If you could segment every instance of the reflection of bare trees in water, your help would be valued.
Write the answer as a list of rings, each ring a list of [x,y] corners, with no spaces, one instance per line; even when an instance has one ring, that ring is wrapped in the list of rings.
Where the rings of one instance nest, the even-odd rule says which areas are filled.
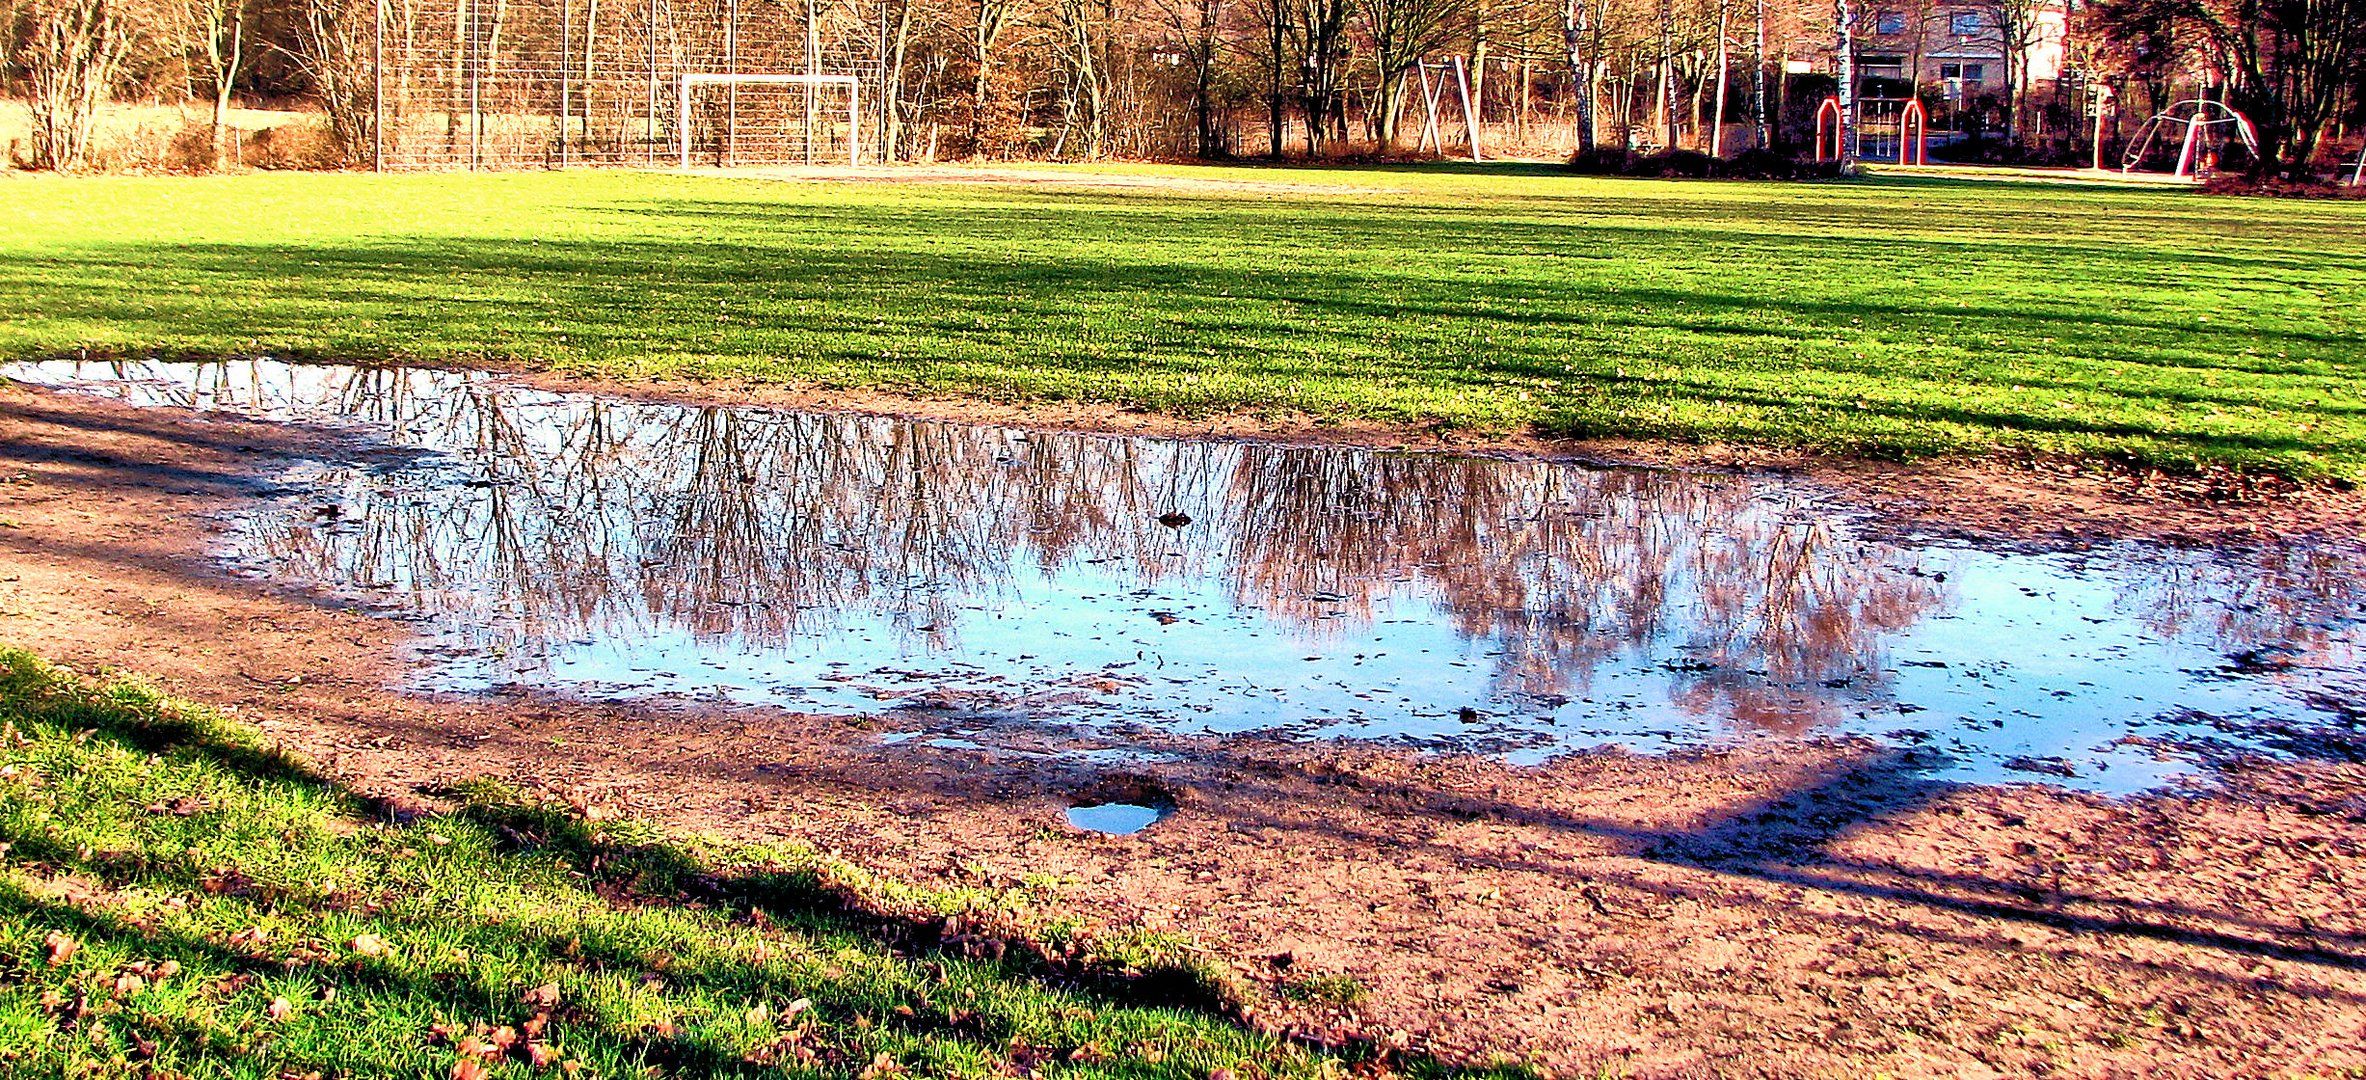
[[[2270,650],[2279,654],[2273,662],[2328,665],[2355,663],[2353,636],[2343,632],[2366,614],[2358,579],[2361,554],[2357,547],[2302,545],[2235,552],[2179,550],[2156,553],[2145,562],[2146,573],[2127,576],[2117,598],[2119,608],[2139,614],[2151,632],[2167,638],[2207,641],[2228,654]]]
[[[1542,696],[1582,694],[1589,674],[1614,657],[1675,649],[1686,655],[1675,672],[1706,712],[1796,716],[1783,685],[1862,678],[1877,665],[1881,635],[1907,627],[1945,601],[1944,587],[1899,565],[1903,554],[1835,538],[1821,525],[1803,524],[1763,501],[1764,487],[1736,478],[1631,470],[1595,471],[1548,463],[1263,447],[1241,457],[1228,506],[1240,524],[1228,557],[1237,603],[1259,605],[1288,620],[1314,625],[1336,610],[1369,620],[1377,603],[1411,589],[1435,603],[1464,637],[1494,645],[1501,689]]]
[[[339,411],[398,425],[429,446],[460,454],[476,487],[460,499],[363,484],[352,525],[321,531],[299,516],[258,534],[273,558],[330,579],[387,582],[435,608],[476,605],[514,629],[516,644],[669,628],[743,649],[776,649],[798,634],[827,632],[852,608],[882,612],[915,641],[949,644],[967,604],[987,602],[1089,564],[1119,587],[1146,587],[1181,576],[1218,575],[1233,602],[1312,636],[1354,631],[1403,601],[1432,605],[1462,635],[1494,648],[1501,690],[1542,696],[1576,694],[1603,661],[1673,647],[1688,655],[1680,676],[1705,709],[1772,713],[1751,695],[1784,693],[1777,684],[1859,676],[1885,633],[1905,627],[1944,600],[1940,586],[1763,502],[1762,487],[1737,478],[1583,469],[1558,464],[1256,445],[1106,439],[863,418],[576,399],[478,384],[463,389],[358,379],[335,400]],[[1195,519],[1181,531],[1158,524],[1172,510]]]
[[[910,648],[950,648],[967,615],[1035,591],[1109,592],[1213,580],[1225,599],[1308,638],[1363,634],[1381,618],[1442,619],[1491,655],[1498,694],[1576,698],[1612,662],[1662,662],[1676,703],[1690,713],[1785,730],[1835,719],[1847,700],[1817,684],[1880,690],[1884,641],[1952,602],[1949,586],[1920,570],[1915,550],[1851,539],[1781,504],[1782,488],[1746,478],[1320,448],[1099,438],[868,418],[664,405],[545,393],[451,373],[234,364],[126,366],[121,396],[149,404],[250,405],[281,415],[356,420],[453,457],[444,472],[399,469],[343,478],[350,502],[335,516],[293,505],[250,526],[249,551],[301,576],[386,590],[421,610],[454,615],[480,648],[505,647],[524,664],[559,641],[668,635],[754,653],[833,633],[858,613],[886,621]],[[2238,562],[2206,554],[2163,556],[2158,571],[2126,582],[2121,604],[2162,636],[2325,650],[2349,619],[2355,563],[2327,554],[2288,550]],[[1194,519],[1180,530],[1159,524],[1173,510]]]

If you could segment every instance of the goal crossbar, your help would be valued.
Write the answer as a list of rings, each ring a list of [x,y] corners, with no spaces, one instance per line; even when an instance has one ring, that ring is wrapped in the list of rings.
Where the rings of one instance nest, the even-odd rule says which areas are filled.
[[[680,168],[690,168],[692,153],[692,134],[691,111],[693,89],[698,86],[742,84],[746,85],[843,86],[847,93],[847,107],[849,165],[859,165],[859,77],[851,75],[817,74],[747,74],[687,73],[680,76],[678,92],[678,115],[677,134]]]

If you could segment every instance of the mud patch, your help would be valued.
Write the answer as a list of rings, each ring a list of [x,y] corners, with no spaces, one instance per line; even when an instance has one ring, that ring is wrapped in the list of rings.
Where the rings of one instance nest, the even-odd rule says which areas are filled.
[[[209,555],[229,517],[252,507],[255,476],[314,461],[367,465],[358,445],[315,428],[0,389],[0,636],[85,671],[134,670],[171,693],[224,706],[355,788],[401,806],[470,778],[494,777],[702,834],[813,843],[899,881],[1040,889],[1042,905],[1096,924],[1182,932],[1269,994],[1255,1022],[1312,1039],[1360,1036],[1476,1064],[1511,1056],[1568,1076],[2316,1076],[2366,1069],[2366,896],[2348,887],[2366,865],[2366,769],[2327,758],[2242,756],[2220,764],[2210,787],[2109,800],[2038,782],[1988,788],[1938,783],[1909,755],[1853,738],[1747,741],[1650,757],[1608,750],[1567,755],[1540,769],[1371,743],[1141,735],[1172,758],[1126,769],[1188,794],[1187,811],[1120,843],[1055,825],[1080,770],[1057,757],[878,745],[887,732],[1010,745],[1040,722],[981,726],[924,712],[824,715],[676,696],[601,703],[536,691],[427,697],[387,691],[412,670],[396,660],[414,625],[369,614],[347,598],[229,577]]]

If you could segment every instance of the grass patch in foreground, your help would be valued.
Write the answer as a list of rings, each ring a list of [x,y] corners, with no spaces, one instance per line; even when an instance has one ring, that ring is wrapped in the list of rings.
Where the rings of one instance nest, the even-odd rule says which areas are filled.
[[[1143,166],[1033,170],[1081,184],[825,183],[623,172],[32,179],[0,187],[0,358],[93,351],[218,356],[267,352],[362,360],[480,361],[618,377],[735,378],[921,393],[1101,402],[1183,415],[1242,410],[1508,431],[1740,442],[1899,458],[2007,450],[2339,480],[2366,480],[2366,203],[2207,197],[2185,192],[1893,177],[1854,182],[1779,184],[1586,179],[1529,166],[1236,169]],[[1089,187],[1103,174],[1177,178],[1185,187]]]
[[[1030,950],[990,959],[961,954],[967,928],[1015,925],[1023,899],[1008,894],[899,891],[806,852],[696,850],[666,843],[631,821],[598,821],[480,785],[463,811],[396,824],[261,746],[234,722],[127,682],[91,684],[13,649],[0,649],[0,1044],[0,1074],[20,1078],[131,1075],[206,1077],[814,1076],[1337,1077],[1345,1064],[1200,1011],[1080,988],[1093,982],[1140,987],[1143,968],[1173,967],[1170,945],[1152,940],[1103,942],[1039,931]],[[892,941],[892,907],[935,948]]]

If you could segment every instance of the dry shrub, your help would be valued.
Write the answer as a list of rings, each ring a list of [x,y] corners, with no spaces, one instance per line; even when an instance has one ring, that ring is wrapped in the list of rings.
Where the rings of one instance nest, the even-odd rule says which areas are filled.
[[[172,137],[165,159],[167,168],[174,172],[193,173],[206,173],[215,171],[218,163],[214,149],[211,122],[199,121],[184,125],[178,133]]]
[[[2234,174],[2223,174],[2207,180],[2202,186],[2202,191],[2209,194],[2312,199],[2366,199],[2366,187],[2331,182],[2322,180],[2300,181],[2277,177],[2255,178]]]
[[[299,121],[275,126],[248,133],[244,137],[240,163],[249,168],[284,170],[330,170],[342,167],[345,160],[345,151],[323,123]]]

